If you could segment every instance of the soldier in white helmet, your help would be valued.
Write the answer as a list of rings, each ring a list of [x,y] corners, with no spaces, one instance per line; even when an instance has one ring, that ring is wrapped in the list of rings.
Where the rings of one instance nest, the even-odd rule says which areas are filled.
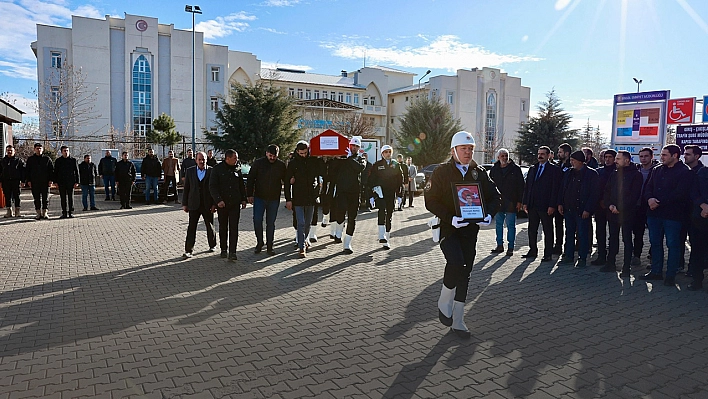
[[[378,223],[379,241],[385,249],[390,249],[390,236],[392,215],[394,211],[394,204],[397,193],[403,182],[403,177],[400,166],[396,161],[392,159],[392,147],[389,145],[384,145],[381,149],[382,159],[374,163],[372,167],[368,182],[372,189],[374,201],[378,210]]]
[[[480,167],[473,159],[475,141],[470,133],[462,131],[455,134],[451,141],[451,157],[450,161],[436,168],[425,188],[425,204],[427,209],[440,219],[440,247],[446,259],[442,291],[438,302],[440,322],[446,326],[450,326],[455,334],[462,338],[470,338],[470,332],[464,322],[464,310],[470,275],[476,253],[476,243],[480,226],[488,226],[499,207],[500,195],[484,168]],[[487,214],[483,221],[471,223],[457,215],[455,203],[457,196],[453,191],[453,183],[478,183],[484,200]]]
[[[357,213],[359,208],[359,199],[361,183],[360,176],[365,164],[359,153],[361,142],[359,138],[355,137],[350,140],[346,158],[333,160],[332,180],[329,185],[333,185],[333,196],[332,200],[333,204],[331,211],[331,220],[335,225],[335,242],[343,242],[344,252],[348,254],[353,253],[351,243],[355,227]],[[347,220],[346,229],[346,234],[342,237],[344,227],[345,215]]]

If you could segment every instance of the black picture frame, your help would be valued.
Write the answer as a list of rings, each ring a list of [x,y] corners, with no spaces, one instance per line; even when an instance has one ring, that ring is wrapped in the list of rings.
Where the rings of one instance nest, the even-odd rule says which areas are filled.
[[[460,182],[456,183],[452,183],[453,193],[453,199],[455,206],[457,216],[463,218],[465,222],[476,222],[483,221],[487,213],[484,197],[481,185],[477,182]]]

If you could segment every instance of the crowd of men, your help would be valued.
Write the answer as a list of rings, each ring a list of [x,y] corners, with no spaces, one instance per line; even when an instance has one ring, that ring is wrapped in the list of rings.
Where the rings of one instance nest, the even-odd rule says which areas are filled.
[[[694,291],[702,288],[703,271],[708,265],[705,244],[708,240],[708,171],[700,160],[702,149],[695,145],[685,145],[681,160],[681,148],[673,143],[662,148],[659,163],[654,158],[654,149],[646,147],[639,151],[639,163],[634,163],[630,152],[607,149],[599,153],[600,165],[589,148],[574,151],[569,144],[562,144],[558,149],[556,161],[553,152],[547,145],[539,147],[537,153],[538,162],[529,169],[525,182],[520,176],[521,170],[509,157],[509,150],[501,149],[489,174],[501,194],[501,207],[496,219],[496,247],[492,253],[504,253],[503,232],[505,221],[507,228],[507,256],[513,255],[516,234],[514,219],[520,208],[528,214],[529,251],[521,257],[534,258],[538,256],[538,228],[542,227],[544,242],[542,262],[551,262],[554,255],[560,255],[560,263],[586,267],[593,244],[593,229],[598,256],[588,263],[601,267],[601,272],[613,272],[621,265],[620,277],[629,277],[633,266],[640,266],[645,230],[649,232],[651,266],[649,272],[640,276],[641,280],[663,280],[664,285],[674,286],[676,274],[685,270],[686,239],[690,241],[690,254],[686,275],[693,279],[687,288]],[[668,249],[664,274],[664,238]],[[624,256],[619,261],[620,237]]]

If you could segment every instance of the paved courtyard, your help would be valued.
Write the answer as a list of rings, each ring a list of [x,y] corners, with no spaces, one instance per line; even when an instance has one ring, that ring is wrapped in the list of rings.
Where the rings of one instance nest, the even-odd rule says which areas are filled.
[[[230,264],[208,250],[203,229],[198,234],[194,259],[182,260],[187,217],[177,205],[137,205],[131,210],[118,210],[118,202],[97,202],[102,211],[78,212],[75,219],[57,220],[59,201],[54,195],[49,208],[54,220],[0,219],[0,242],[4,261],[0,266],[0,398],[62,398],[85,397],[116,398],[443,398],[708,398],[708,293],[684,291],[688,279],[680,275],[675,288],[622,278],[592,266],[582,270],[520,258],[527,249],[526,220],[519,220],[516,256],[489,255],[496,244],[492,227],[482,231],[470,284],[465,320],[473,335],[469,341],[461,341],[437,321],[437,305],[445,259],[430,238],[422,197],[411,208],[394,214],[393,250],[383,250],[378,243],[375,213],[360,214],[353,245],[355,253],[347,256],[318,228],[320,240],[302,261],[293,249],[291,215],[281,207],[277,223],[275,256],[255,255],[250,206],[242,212],[238,262]],[[22,210],[28,215],[33,205],[25,200]],[[634,274],[645,273],[646,259]]]

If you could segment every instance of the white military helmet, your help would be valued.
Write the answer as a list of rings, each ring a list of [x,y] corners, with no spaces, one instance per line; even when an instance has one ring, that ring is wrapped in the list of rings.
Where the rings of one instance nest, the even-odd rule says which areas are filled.
[[[380,152],[383,153],[384,151],[391,150],[392,152],[392,147],[389,145],[385,145],[381,148]]]
[[[354,137],[350,140],[349,145],[355,145],[361,147],[361,141],[358,137]]]
[[[450,148],[453,148],[460,145],[475,145],[475,141],[471,133],[465,131],[461,131],[454,134],[451,141]]]

